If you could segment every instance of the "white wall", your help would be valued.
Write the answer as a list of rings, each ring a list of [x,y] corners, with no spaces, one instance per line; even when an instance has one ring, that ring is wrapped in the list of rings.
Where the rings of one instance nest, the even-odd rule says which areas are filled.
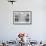
[[[7,2],[7,0],[0,0],[0,40],[9,40],[13,39],[14,40],[17,36],[18,32],[26,32],[32,35],[31,36],[32,39],[40,41],[41,40],[46,40],[46,36],[45,38],[46,32],[46,18],[45,14],[46,16],[44,5],[46,4],[42,3],[45,1],[41,0],[17,0],[16,4],[15,2],[13,6],[12,4]],[[13,11],[18,11],[16,10],[22,11],[20,10],[25,11],[27,10],[32,11],[32,25],[14,25],[13,22],[13,13],[12,15]]]

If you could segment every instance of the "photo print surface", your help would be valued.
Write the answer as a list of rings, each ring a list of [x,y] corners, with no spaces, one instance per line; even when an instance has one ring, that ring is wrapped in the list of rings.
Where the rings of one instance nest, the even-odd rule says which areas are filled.
[[[32,24],[32,11],[13,11],[13,24]]]

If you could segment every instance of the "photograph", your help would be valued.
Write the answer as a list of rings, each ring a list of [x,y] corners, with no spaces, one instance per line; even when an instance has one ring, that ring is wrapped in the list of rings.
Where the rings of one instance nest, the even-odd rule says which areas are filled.
[[[13,11],[13,24],[23,24],[21,25],[26,24],[32,24],[32,11]]]

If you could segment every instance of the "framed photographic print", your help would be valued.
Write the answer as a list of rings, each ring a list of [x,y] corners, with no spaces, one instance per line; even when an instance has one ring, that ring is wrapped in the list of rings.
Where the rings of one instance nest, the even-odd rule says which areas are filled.
[[[18,24],[16,25],[21,24],[32,24],[32,11],[13,11],[13,24]]]

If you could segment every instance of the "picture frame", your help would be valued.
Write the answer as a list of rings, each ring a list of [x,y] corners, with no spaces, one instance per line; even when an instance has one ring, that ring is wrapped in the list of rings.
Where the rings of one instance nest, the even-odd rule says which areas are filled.
[[[13,24],[18,25],[27,25],[32,24],[32,11],[13,11]]]

